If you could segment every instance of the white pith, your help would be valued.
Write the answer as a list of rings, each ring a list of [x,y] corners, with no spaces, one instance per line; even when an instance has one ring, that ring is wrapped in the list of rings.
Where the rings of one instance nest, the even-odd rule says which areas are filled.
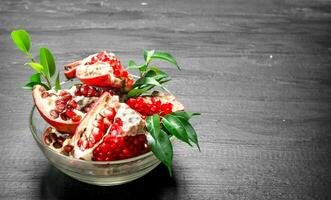
[[[91,61],[92,57],[97,56],[98,53],[95,54],[91,55],[83,59],[81,63],[77,68],[76,74],[77,76],[82,78],[89,77],[95,77],[103,75],[109,75],[109,79],[116,85],[120,85],[122,82],[122,80],[114,76],[112,67],[109,63],[97,60],[93,65],[86,64]],[[114,60],[116,59],[115,54],[106,52],[111,61],[112,59]]]
[[[82,77],[97,76],[98,76],[106,74],[113,74],[113,70],[111,65],[110,64],[105,62],[97,61],[97,62],[91,65],[83,65],[85,64],[80,65],[77,69],[77,75]]]
[[[51,119],[53,117],[50,115],[50,111],[56,109],[56,106],[55,101],[59,99],[60,97],[59,95],[60,91],[57,92],[53,89],[46,92],[51,93],[52,93],[56,94],[50,97],[43,98],[41,97],[42,93],[40,91],[39,93],[41,101],[39,101],[39,105],[42,105],[43,111],[48,115],[49,115]],[[77,103],[79,108],[82,108],[94,102],[98,99],[98,97],[94,97],[76,96],[74,94],[77,87],[75,86],[74,86],[67,90],[64,90],[68,92],[72,95],[72,100],[75,100]],[[77,109],[72,110],[78,115],[82,117],[82,118],[87,114]],[[70,120],[62,120],[59,116],[56,120],[58,121],[67,122]]]

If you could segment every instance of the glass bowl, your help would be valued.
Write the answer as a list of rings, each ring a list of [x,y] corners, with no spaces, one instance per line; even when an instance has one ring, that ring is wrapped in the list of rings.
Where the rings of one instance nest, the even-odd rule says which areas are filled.
[[[123,184],[139,178],[143,176],[152,170],[160,164],[160,162],[151,151],[136,157],[118,161],[109,161],[105,162],[95,161],[86,161],[66,156],[56,152],[48,146],[42,143],[41,139],[45,129],[49,126],[40,115],[35,107],[33,105],[30,116],[30,129],[33,137],[47,159],[59,170],[75,179],[86,183],[103,186],[107,186]]]

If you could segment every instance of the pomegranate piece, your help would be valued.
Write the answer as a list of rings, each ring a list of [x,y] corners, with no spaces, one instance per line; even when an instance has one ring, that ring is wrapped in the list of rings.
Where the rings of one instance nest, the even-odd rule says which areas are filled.
[[[93,107],[94,103],[106,90],[103,88],[98,88],[90,86],[84,85],[80,85],[74,86],[68,90],[61,90],[57,93],[51,90],[47,91],[41,85],[36,85],[33,90],[33,98],[36,106],[42,117],[51,125],[56,128],[57,131],[70,133],[74,133],[81,120],[89,110]],[[81,88],[88,88],[88,94],[76,92],[81,90]]]
[[[82,60],[79,60],[68,64],[64,66],[64,75],[69,79],[75,78],[76,74],[76,70],[78,66],[82,63]]]
[[[124,103],[119,103],[119,99],[118,96],[112,96],[108,93],[104,93],[100,98],[79,125],[74,136],[74,157],[86,160],[91,160],[106,161],[123,159],[139,155],[148,151],[144,127],[145,127],[145,123],[140,114],[133,110],[127,105]]]
[[[52,127],[48,127],[45,131],[42,138],[42,142],[46,145],[47,145],[52,149],[57,152],[61,153],[65,155],[68,155],[72,153],[73,147],[71,144],[71,137],[72,135],[68,133],[59,133],[56,129]]]
[[[129,91],[134,83],[133,79],[129,76],[128,72],[123,68],[119,60],[113,53],[109,53],[106,51],[102,51],[102,52],[88,56],[88,57],[82,60],[81,64],[77,67],[76,72],[76,77],[82,82],[88,85],[103,87],[111,87],[118,90],[124,86],[124,90]]]
[[[126,103],[133,109],[140,113],[141,115],[146,116],[150,116],[156,114],[158,114],[162,116],[169,114],[172,112],[180,111],[184,110],[184,106],[179,102],[177,101],[173,95],[156,92],[154,96],[150,97],[142,97],[132,98],[128,99]]]

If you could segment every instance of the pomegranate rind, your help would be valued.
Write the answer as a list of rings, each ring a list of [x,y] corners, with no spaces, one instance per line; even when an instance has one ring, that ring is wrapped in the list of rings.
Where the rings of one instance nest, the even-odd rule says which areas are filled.
[[[81,65],[82,61],[83,60],[79,60],[68,64],[64,66],[64,75],[69,79],[71,79],[76,77],[76,70],[79,65]]]
[[[71,133],[71,134],[75,133],[76,129],[80,122],[65,121],[59,118],[55,119],[53,119],[49,113],[44,109],[43,99],[41,95],[42,94],[41,91],[46,91],[46,90],[43,86],[39,85],[35,85],[32,91],[32,93],[33,99],[37,109],[42,117],[46,121],[56,129],[57,131],[62,132]]]

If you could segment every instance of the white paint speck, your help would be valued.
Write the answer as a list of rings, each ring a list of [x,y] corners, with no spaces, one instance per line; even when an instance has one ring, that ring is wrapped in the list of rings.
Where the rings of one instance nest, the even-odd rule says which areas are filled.
[[[285,122],[287,120],[284,119],[281,121]]]
[[[268,56],[270,57],[271,60],[273,57],[273,55]]]
[[[149,4],[146,2],[141,2],[142,7],[143,6],[147,6]]]

